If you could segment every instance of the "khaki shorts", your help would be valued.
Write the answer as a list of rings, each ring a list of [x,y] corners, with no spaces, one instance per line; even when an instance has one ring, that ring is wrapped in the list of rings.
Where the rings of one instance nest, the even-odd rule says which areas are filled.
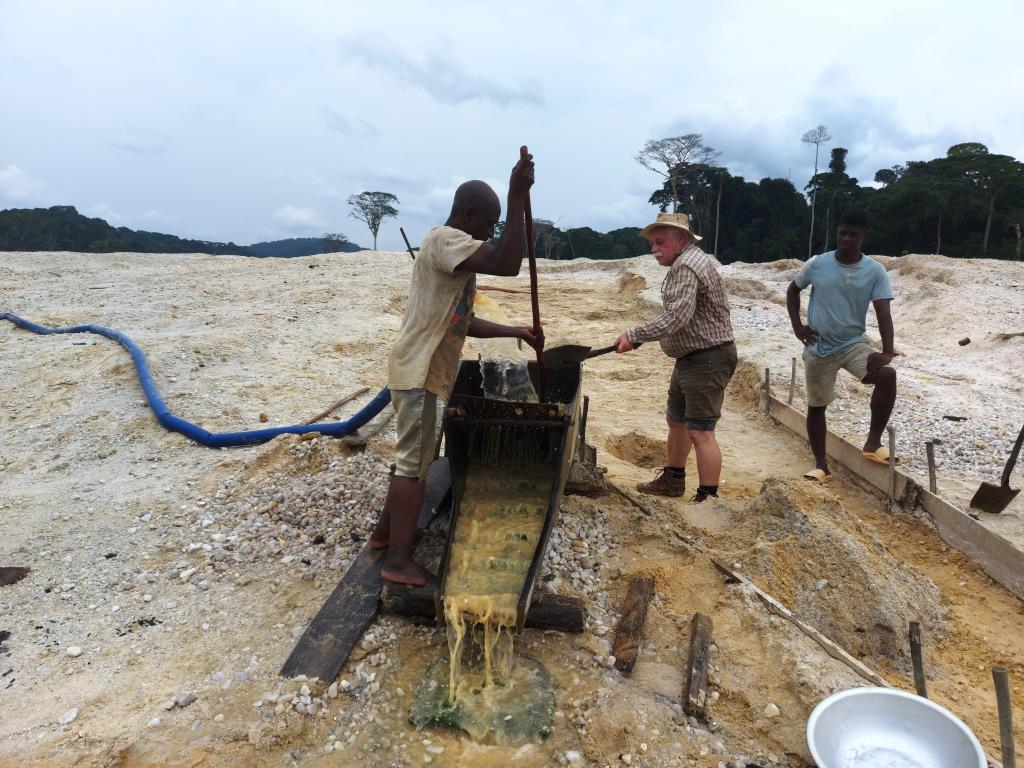
[[[805,349],[803,355],[808,407],[824,407],[836,400],[835,383],[839,369],[845,369],[860,382],[867,376],[867,364],[868,356],[875,351],[868,343],[860,342],[823,357],[813,354],[809,349]]]
[[[737,354],[735,343],[729,343],[699,351],[677,359],[669,386],[666,415],[669,420],[685,423],[688,430],[713,431],[720,417],[726,388],[737,366]]]
[[[395,457],[395,475],[403,477],[424,479],[435,456],[437,427],[438,420],[437,397],[423,389],[391,390],[392,404],[396,412],[397,443]]]

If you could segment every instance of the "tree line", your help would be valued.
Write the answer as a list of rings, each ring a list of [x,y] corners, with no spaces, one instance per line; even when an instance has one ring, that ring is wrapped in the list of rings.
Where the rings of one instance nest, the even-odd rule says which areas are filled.
[[[1024,242],[1024,164],[1009,155],[992,154],[982,143],[970,142],[952,145],[943,157],[906,163],[877,171],[873,180],[878,186],[865,186],[847,173],[847,148],[832,148],[827,169],[818,171],[818,152],[831,138],[825,125],[820,125],[800,137],[803,142],[815,146],[815,171],[801,193],[789,180],[765,178],[756,183],[734,176],[717,162],[721,153],[706,146],[700,133],[648,141],[635,159],[664,178],[661,187],[652,193],[649,201],[663,211],[680,211],[690,214],[695,231],[704,236],[703,248],[723,261],[763,262],[784,258],[802,258],[834,248],[836,223],[846,210],[861,209],[871,218],[870,251],[883,254],[938,253],[949,256],[1021,259]]]
[[[339,233],[328,233],[318,237],[294,238],[243,245],[213,241],[186,239],[166,234],[113,226],[102,219],[85,217],[72,206],[55,206],[48,208],[26,209],[9,209],[0,211],[0,251],[66,251],[100,253],[120,252],[143,253],[196,253],[227,254],[262,257],[293,257],[324,253],[357,251],[363,249]]]

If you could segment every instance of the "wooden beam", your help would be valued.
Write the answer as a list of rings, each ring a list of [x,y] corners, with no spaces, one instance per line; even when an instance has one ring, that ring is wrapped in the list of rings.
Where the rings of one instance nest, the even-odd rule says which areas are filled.
[[[694,614],[691,624],[690,650],[686,681],[683,693],[683,708],[686,715],[702,718],[706,716],[708,692],[708,674],[712,628],[712,622],[709,617],[698,612]]]
[[[654,592],[654,578],[650,576],[644,576],[631,580],[620,613],[620,619],[616,628],[611,654],[615,657],[615,668],[624,673],[630,673],[634,667],[642,640],[643,630],[649,604]]]
[[[574,596],[539,593],[533,597],[526,618],[525,627],[536,629],[552,629],[576,635],[584,630],[586,615],[584,600]],[[435,597],[436,585],[424,587],[412,587],[389,583],[384,585],[380,593],[381,611],[424,620],[424,623],[436,623]]]
[[[1024,552],[1009,541],[972,518],[956,506],[919,486],[915,479],[897,469],[895,494],[896,498],[916,497],[917,501],[933,518],[938,533],[945,542],[976,562],[992,578],[1020,599],[1024,600]],[[865,459],[859,447],[828,430],[826,440],[827,454],[855,476],[888,496],[891,491],[888,468]],[[805,415],[772,396],[771,418],[806,440]]]

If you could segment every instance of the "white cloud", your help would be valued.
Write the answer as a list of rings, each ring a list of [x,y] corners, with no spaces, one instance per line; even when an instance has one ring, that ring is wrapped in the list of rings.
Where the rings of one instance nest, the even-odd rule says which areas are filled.
[[[14,164],[10,164],[0,168],[0,200],[6,200],[12,202],[19,202],[26,201],[36,196],[43,189],[43,184],[18,166]]]
[[[123,226],[125,223],[125,217],[105,202],[101,202],[93,205],[83,210],[82,213],[87,216],[93,218],[100,218],[104,220],[109,224],[113,226]]]
[[[168,214],[158,209],[149,209],[143,213],[141,218],[145,226],[165,226],[173,224],[177,221],[177,217],[171,214]]]
[[[287,205],[276,210],[272,215],[272,219],[287,229],[294,229],[299,230],[323,226],[323,221],[314,209]]]

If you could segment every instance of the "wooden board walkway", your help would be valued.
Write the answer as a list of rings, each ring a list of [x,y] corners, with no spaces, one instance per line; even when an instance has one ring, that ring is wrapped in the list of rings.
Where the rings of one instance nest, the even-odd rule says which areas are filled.
[[[302,635],[281,669],[280,674],[287,677],[307,676],[329,684],[335,679],[355,645],[377,615],[381,589],[384,583],[380,576],[380,570],[386,555],[386,549],[376,550],[366,544]],[[431,465],[426,481],[426,494],[418,525],[425,528],[435,513],[443,512],[446,504],[450,504],[450,468],[447,458],[439,458]]]

